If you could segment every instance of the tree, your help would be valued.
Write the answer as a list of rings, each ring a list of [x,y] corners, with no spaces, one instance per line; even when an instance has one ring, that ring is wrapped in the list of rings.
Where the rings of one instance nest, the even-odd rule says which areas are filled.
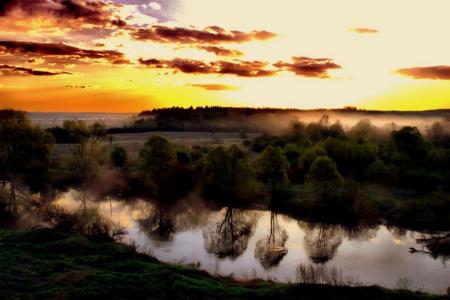
[[[110,156],[111,160],[116,167],[123,167],[125,164],[128,158],[128,156],[126,150],[122,147],[115,147],[111,153]]]
[[[427,153],[427,145],[420,132],[417,127],[406,126],[397,131],[393,131],[391,137],[398,151],[402,153],[406,153],[410,158],[416,160],[420,160],[424,159]]]
[[[66,131],[70,139],[75,142],[70,146],[70,150],[72,153],[74,161],[74,165],[78,172],[81,178],[86,178],[93,175],[95,167],[98,163],[99,155],[101,151],[100,146],[100,142],[106,138],[107,134],[105,124],[96,122],[89,126],[83,121],[66,120],[63,124],[63,127]]]
[[[53,145],[53,139],[51,135],[38,127],[33,127],[27,117],[25,112],[12,110],[0,110],[0,176],[1,181],[10,183],[10,199],[7,210],[15,212],[17,207],[16,202],[16,194],[17,184],[19,180],[23,180],[27,183],[33,186],[38,183],[39,179],[42,179],[48,168]]]
[[[204,161],[203,176],[206,194],[212,196],[228,200],[247,199],[253,195],[257,189],[254,173],[251,167],[249,160],[248,153],[237,146],[234,145],[229,148],[219,147],[215,148],[207,154]]]
[[[141,169],[146,172],[151,176],[154,176],[163,171],[168,169],[174,165],[177,161],[177,152],[174,146],[166,139],[162,137],[158,136],[152,136],[145,142],[144,147],[140,150],[139,157],[141,161]]]
[[[325,198],[329,196],[333,190],[337,190],[341,187],[343,183],[343,179],[337,169],[335,162],[331,158],[324,156],[322,156],[317,158],[311,165],[310,169],[307,176],[308,177],[308,181],[312,183],[317,190],[320,196]]]
[[[269,145],[265,149],[259,156],[257,159],[256,166],[258,178],[272,189],[276,189],[285,184],[288,183],[288,179],[287,172],[289,167],[289,163],[282,150],[280,147],[276,147]]]
[[[185,163],[184,158],[178,161],[177,148],[163,137],[154,136],[149,138],[141,150],[139,155],[140,159],[140,174],[147,192],[159,200],[166,201],[172,201],[186,195],[192,189],[194,182],[194,176],[190,165]]]

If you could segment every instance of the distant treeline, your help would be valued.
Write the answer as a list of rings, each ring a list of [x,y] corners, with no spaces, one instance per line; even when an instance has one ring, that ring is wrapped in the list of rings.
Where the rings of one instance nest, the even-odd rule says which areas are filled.
[[[234,132],[260,132],[273,133],[289,127],[290,123],[299,119],[303,121],[310,121],[312,120],[303,120],[313,116],[317,118],[324,114],[335,115],[343,118],[350,117],[358,118],[382,117],[386,116],[406,118],[410,117],[423,118],[428,118],[432,117],[437,118],[450,119],[450,109],[422,111],[381,111],[363,110],[352,107],[347,107],[340,109],[318,109],[312,110],[269,108],[261,108],[205,106],[206,107],[186,108],[179,107],[161,108],[141,112],[133,123],[120,127],[107,129],[109,133],[123,133],[153,131],[211,131]]]

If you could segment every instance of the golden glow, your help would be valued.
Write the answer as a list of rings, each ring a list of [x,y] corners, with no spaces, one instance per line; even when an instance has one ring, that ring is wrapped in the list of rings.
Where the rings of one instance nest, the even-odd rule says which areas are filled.
[[[0,40],[22,40],[46,42],[63,42],[86,49],[95,48],[93,44],[105,44],[101,49],[114,49],[124,53],[131,65],[114,65],[85,60],[82,64],[67,64],[63,69],[74,74],[47,77],[37,76],[0,76],[0,107],[11,107],[34,111],[112,111],[134,112],[154,107],[216,105],[288,107],[305,108],[334,108],[352,105],[362,108],[388,110],[418,110],[450,107],[450,80],[411,79],[395,73],[396,69],[425,66],[450,65],[450,17],[450,0],[386,0],[372,1],[350,0],[328,1],[287,0],[281,1],[249,0],[208,1],[191,0],[180,4],[175,14],[177,19],[163,25],[202,28],[215,25],[226,29],[243,31],[264,30],[276,33],[277,37],[270,40],[218,45],[243,52],[242,60],[259,60],[274,63],[278,61],[290,61],[292,56],[304,56],[314,58],[330,58],[343,68],[329,71],[330,79],[309,78],[298,76],[291,72],[281,72],[272,77],[246,78],[228,75],[174,73],[170,70],[145,68],[137,62],[139,58],[172,59],[176,57],[200,60],[207,62],[222,59],[211,53],[186,46],[132,40],[126,30],[94,38],[64,27],[51,29],[56,21],[40,17],[30,20],[16,17],[14,22],[0,19]],[[136,5],[123,5],[117,13],[121,16],[134,15],[134,24],[156,24],[157,19],[138,12]],[[0,56],[0,63],[41,69],[54,68],[49,62],[40,60],[28,63],[12,55]],[[224,85],[236,87],[232,89],[202,89],[194,85]],[[154,10],[165,11],[165,2],[154,1]],[[351,28],[368,28],[377,31],[370,34],[359,33]]]

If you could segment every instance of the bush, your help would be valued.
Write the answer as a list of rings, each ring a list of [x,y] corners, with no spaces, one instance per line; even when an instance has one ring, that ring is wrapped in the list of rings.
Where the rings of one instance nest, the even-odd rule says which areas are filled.
[[[111,153],[110,156],[111,160],[116,167],[123,167],[125,164],[128,158],[128,156],[126,150],[122,147],[115,147]]]
[[[73,212],[67,211],[59,207],[55,206],[47,210],[44,216],[44,221],[48,223],[53,229],[63,232],[83,235],[91,240],[99,242],[107,242],[120,240],[125,233],[123,229],[118,227],[111,223],[106,221],[100,216],[96,210],[88,209],[81,209]]]

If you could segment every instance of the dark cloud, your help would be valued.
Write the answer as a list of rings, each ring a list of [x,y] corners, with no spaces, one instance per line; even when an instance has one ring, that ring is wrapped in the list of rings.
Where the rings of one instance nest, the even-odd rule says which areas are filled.
[[[96,1],[84,0],[0,0],[0,16],[7,16],[16,11],[20,11],[26,15],[31,16],[52,16],[62,21],[73,20],[80,20],[80,22],[100,25],[109,23],[121,27],[125,25],[125,22],[113,16],[111,9],[113,4],[109,2],[100,0]]]
[[[190,84],[190,86],[196,87],[204,89],[211,91],[215,91],[232,90],[236,90],[238,89],[236,86],[219,84]]]
[[[319,58],[297,57],[292,57],[293,62],[291,63],[282,62],[282,61],[276,63],[273,65],[281,70],[285,70],[293,72],[297,75],[301,76],[308,77],[329,78],[328,70],[333,69],[338,69],[342,67],[334,63],[331,59],[325,58]]]
[[[233,49],[229,49],[221,47],[215,46],[198,46],[197,48],[201,50],[204,50],[208,52],[213,53],[218,56],[234,57],[238,56],[242,56],[243,54],[241,51]]]
[[[39,70],[23,67],[8,65],[0,65],[0,74],[3,75],[23,75],[44,76],[50,76],[66,74],[70,74],[72,73],[64,72],[58,72]]]
[[[148,59],[149,60],[139,59],[140,63],[149,67],[153,68],[157,68],[172,69],[186,73],[193,73],[208,74],[215,73],[214,68],[208,64],[201,61],[195,60],[176,58],[172,60],[168,60]]]
[[[207,63],[201,61],[176,58],[172,60],[147,59],[149,60],[139,59],[139,62],[144,65],[151,68],[158,68],[171,69],[185,73],[204,74],[225,74],[243,77],[266,77],[275,75],[278,70],[266,69],[267,64],[269,63],[257,61],[238,61],[234,62],[224,61],[218,61]]]
[[[111,50],[87,50],[59,43],[42,43],[19,41],[0,41],[0,54],[21,54],[33,56],[56,56],[64,58],[77,58],[100,59],[104,59],[114,63],[126,63],[126,61],[123,54],[117,51]]]
[[[376,29],[370,28],[356,27],[358,28],[351,28],[350,31],[361,34],[375,34],[380,32]]]
[[[255,40],[266,40],[274,37],[276,34],[265,31],[254,31],[249,33],[245,33],[240,31],[229,31],[217,26],[212,26],[201,30],[190,28],[174,27],[174,28],[163,26],[153,26],[146,29],[138,29],[131,33],[132,37],[137,40],[147,40],[164,43],[198,44],[209,44],[228,43],[232,42],[239,43]]]
[[[225,74],[229,74],[244,77],[267,77],[275,75],[278,70],[266,69],[268,63],[259,61],[240,61],[236,62],[221,61],[210,63],[215,67],[218,72],[216,73]]]
[[[397,73],[411,77],[415,79],[423,79],[446,80],[450,80],[450,66],[431,66],[427,67],[420,67],[408,68],[400,69],[396,71]]]

